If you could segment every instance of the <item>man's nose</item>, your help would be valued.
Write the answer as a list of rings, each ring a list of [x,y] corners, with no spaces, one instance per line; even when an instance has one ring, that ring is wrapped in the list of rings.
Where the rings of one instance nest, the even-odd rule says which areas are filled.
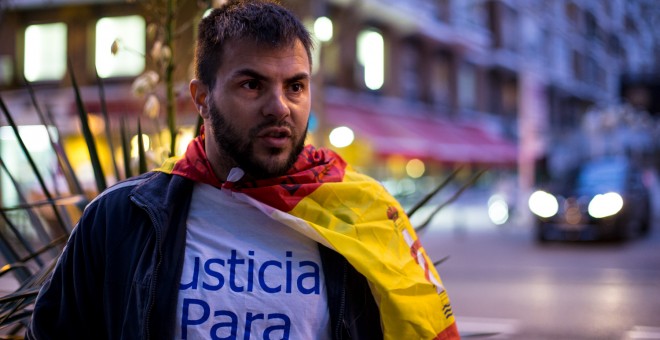
[[[283,90],[279,89],[280,90],[273,90],[268,97],[265,105],[263,111],[264,116],[271,116],[278,121],[290,115],[290,111],[289,102]]]

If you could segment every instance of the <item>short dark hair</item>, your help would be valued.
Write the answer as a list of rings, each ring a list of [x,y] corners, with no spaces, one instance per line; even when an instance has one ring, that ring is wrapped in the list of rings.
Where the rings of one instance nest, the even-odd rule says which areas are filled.
[[[311,35],[299,19],[293,15],[290,11],[274,0],[230,0],[223,6],[214,10],[199,23],[198,37],[195,53],[195,77],[211,88],[215,85],[215,74],[220,67],[223,50],[226,44],[232,41],[242,41],[246,39],[269,48],[276,48],[293,45],[299,40],[305,48],[311,66],[311,50],[313,46]]]

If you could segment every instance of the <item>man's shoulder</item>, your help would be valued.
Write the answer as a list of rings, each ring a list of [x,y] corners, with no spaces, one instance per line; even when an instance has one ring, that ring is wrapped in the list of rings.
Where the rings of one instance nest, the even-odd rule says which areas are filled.
[[[114,184],[102,192],[91,201],[89,205],[97,204],[98,202],[103,201],[119,199],[126,199],[137,192],[141,193],[142,196],[158,195],[157,191],[162,188],[168,186],[174,175],[156,171],[153,171],[125,179]]]

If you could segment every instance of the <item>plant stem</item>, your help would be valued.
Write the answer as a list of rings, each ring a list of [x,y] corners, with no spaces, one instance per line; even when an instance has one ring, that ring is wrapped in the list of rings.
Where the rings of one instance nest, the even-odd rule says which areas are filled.
[[[171,56],[167,63],[165,71],[166,93],[167,98],[166,102],[167,122],[171,137],[170,156],[174,156],[175,154],[176,139],[177,135],[176,124],[176,99],[174,93],[173,79],[174,65],[174,35],[175,23],[174,10],[176,7],[176,0],[168,0],[167,6],[166,31],[165,42],[172,52]]]

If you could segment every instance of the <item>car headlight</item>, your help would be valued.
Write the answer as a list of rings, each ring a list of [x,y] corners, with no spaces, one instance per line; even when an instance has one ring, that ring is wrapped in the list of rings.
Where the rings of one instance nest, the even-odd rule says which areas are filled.
[[[552,195],[544,191],[539,190],[533,193],[528,200],[528,204],[531,211],[535,214],[541,217],[546,218],[553,216],[558,212],[559,205],[557,199]]]
[[[490,219],[494,224],[499,225],[506,223],[509,218],[509,208],[505,198],[497,194],[490,197],[488,201],[488,215]]]
[[[606,217],[611,216],[617,213],[622,209],[623,205],[623,199],[618,193],[612,192],[604,194],[599,194],[593,197],[588,206],[588,211],[589,215],[595,218],[602,218]]]

